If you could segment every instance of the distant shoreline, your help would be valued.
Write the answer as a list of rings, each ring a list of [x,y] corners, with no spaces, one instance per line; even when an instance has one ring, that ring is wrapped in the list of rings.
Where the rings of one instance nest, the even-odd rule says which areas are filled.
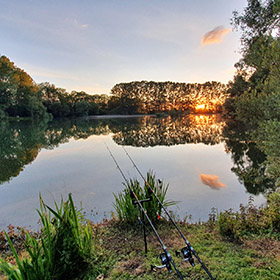
[[[155,117],[157,115],[153,114],[137,114],[133,115],[99,115],[85,116],[80,118],[85,119],[101,119],[118,118],[135,118],[149,116]]]

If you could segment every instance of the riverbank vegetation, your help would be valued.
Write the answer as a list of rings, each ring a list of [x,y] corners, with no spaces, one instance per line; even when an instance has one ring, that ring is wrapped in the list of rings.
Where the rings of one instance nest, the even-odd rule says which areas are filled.
[[[0,260],[0,269],[7,275],[9,279],[17,280],[46,279],[74,279],[84,271],[89,266],[88,259],[91,254],[93,241],[92,228],[89,223],[85,223],[83,216],[80,211],[75,208],[71,195],[69,195],[67,202],[61,201],[60,207],[55,203],[55,210],[45,205],[40,196],[40,204],[41,208],[38,212],[40,217],[40,221],[42,225],[40,234],[34,237],[26,231],[21,237],[24,241],[24,249],[26,254],[25,258],[21,259],[18,254],[13,243],[13,234],[9,233],[4,233],[12,252],[16,263],[16,267],[12,266],[4,260]]]
[[[161,247],[152,231],[147,231],[148,253],[145,257],[142,227],[137,220],[128,222],[113,217],[98,224],[89,223],[85,220],[81,210],[76,209],[70,194],[67,200],[52,210],[41,201],[41,209],[39,213],[41,218],[42,228],[39,233],[33,233],[21,228],[17,230],[10,226],[7,234],[0,232],[1,279],[65,279],[65,275],[70,279],[145,279],[149,280],[158,279],[178,279],[175,273],[168,273],[166,269],[157,269],[151,270],[151,265],[160,264],[159,254],[161,253]],[[215,279],[246,279],[250,280],[267,279],[277,279],[280,272],[280,238],[279,234],[280,216],[280,195],[277,191],[269,197],[268,204],[258,208],[254,206],[252,200],[245,206],[240,205],[240,211],[234,213],[230,210],[223,212],[218,212],[214,208],[207,222],[190,223],[187,216],[184,221],[177,219],[177,224],[213,275]],[[191,279],[209,279],[197,261],[194,268],[175,254],[175,250],[180,250],[185,244],[171,223],[163,218],[155,222],[158,233],[171,254],[183,277]]]

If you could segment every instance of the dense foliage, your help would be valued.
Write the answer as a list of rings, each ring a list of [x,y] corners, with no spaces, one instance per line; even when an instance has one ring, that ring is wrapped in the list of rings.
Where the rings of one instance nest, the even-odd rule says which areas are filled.
[[[280,186],[279,177],[280,164],[279,163],[279,155],[275,151],[279,151],[280,102],[280,0],[269,0],[265,1],[257,0],[248,0],[248,4],[243,13],[234,12],[232,22],[235,28],[242,30],[241,44],[242,42],[242,58],[236,65],[237,73],[229,89],[230,97],[226,102],[226,107],[234,119],[242,123],[247,131],[247,141],[257,141],[257,146],[266,156],[266,165],[261,165],[265,168],[262,172],[266,177],[275,181],[275,186]]]
[[[29,75],[25,72],[19,68],[14,65],[7,57],[1,55],[0,60],[0,119],[4,117],[6,113],[10,116],[35,117],[35,116],[42,117],[46,115],[46,111],[38,94],[38,87]]]
[[[113,104],[113,106],[117,112],[122,111],[129,113],[146,113],[168,112],[173,111],[178,112],[210,112],[212,113],[221,112],[222,106],[227,96],[226,92],[227,86],[218,82],[207,82],[203,84],[195,83],[194,84],[186,83],[142,81],[140,82],[121,83],[114,86],[111,91],[112,97],[110,101],[110,105]]]
[[[48,113],[55,117],[66,117],[77,116],[94,115],[107,113],[106,112],[105,108],[108,101],[108,96],[104,94],[102,95],[90,95],[82,91],[81,92],[73,91],[70,94],[65,91],[65,89],[57,88],[55,86],[48,83],[43,83],[38,85],[39,89],[39,94],[42,100],[43,104],[46,108]]]
[[[29,75],[23,70],[19,68],[5,56],[0,56],[0,120],[7,116],[12,117],[17,117],[46,118],[51,116],[56,117],[65,117],[101,114],[105,112],[105,107],[108,101],[108,96],[104,94],[102,95],[89,95],[82,91],[81,92],[73,91],[69,94],[65,89],[57,88],[53,85],[48,83],[44,83],[37,85]]]
[[[276,193],[271,193],[268,197],[266,205],[261,207],[256,207],[251,200],[247,206],[240,205],[240,211],[235,212],[231,209],[221,213],[218,216],[218,224],[220,232],[223,236],[234,238],[240,238],[245,235],[256,234],[272,234],[279,235],[280,229],[280,196],[279,192],[274,192]]]

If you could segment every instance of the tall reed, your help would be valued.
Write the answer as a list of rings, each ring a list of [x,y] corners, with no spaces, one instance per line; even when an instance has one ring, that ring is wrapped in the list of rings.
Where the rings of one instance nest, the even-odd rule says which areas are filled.
[[[87,261],[92,251],[92,230],[89,222],[85,223],[84,217],[81,212],[75,208],[71,194],[69,194],[67,202],[61,201],[60,206],[55,202],[55,210],[44,204],[40,195],[40,211],[37,210],[41,220],[42,226],[40,238],[36,239],[26,232],[26,237],[25,248],[29,256],[21,261],[13,245],[11,240],[7,234],[5,234],[16,261],[17,267],[13,266],[0,258],[0,269],[12,280],[31,280],[43,279],[47,280],[66,279],[74,279],[87,265]]]
[[[135,193],[139,200],[146,199],[150,197],[151,201],[143,203],[143,207],[152,221],[155,222],[162,213],[162,207],[154,196],[148,193],[148,185],[144,184],[141,188],[140,182],[136,179],[129,179],[128,183],[123,183],[125,187],[123,191],[117,194],[113,194],[115,199],[114,206],[119,220],[130,223],[134,223],[137,219],[140,214],[139,208],[135,203],[134,205],[131,197],[130,190],[131,188]],[[156,179],[154,174],[150,170],[147,174],[146,180],[160,200],[164,207],[168,207],[177,203],[176,201],[166,200],[166,196],[169,186],[164,184],[161,180]]]

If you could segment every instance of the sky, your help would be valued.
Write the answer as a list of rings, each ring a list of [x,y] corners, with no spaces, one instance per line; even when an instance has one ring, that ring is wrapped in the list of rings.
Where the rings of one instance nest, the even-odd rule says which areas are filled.
[[[112,87],[117,83],[143,80],[152,81],[168,81],[192,83],[196,82],[201,83],[214,80],[226,83],[234,77],[234,65],[240,58],[240,33],[233,31],[230,22],[234,9],[242,12],[247,3],[246,0],[140,0],[35,0],[0,0],[0,55],[5,55],[19,67],[23,69],[33,78],[36,83],[49,82],[57,87],[64,88],[69,92],[73,90],[84,91],[90,94],[109,94]]]

